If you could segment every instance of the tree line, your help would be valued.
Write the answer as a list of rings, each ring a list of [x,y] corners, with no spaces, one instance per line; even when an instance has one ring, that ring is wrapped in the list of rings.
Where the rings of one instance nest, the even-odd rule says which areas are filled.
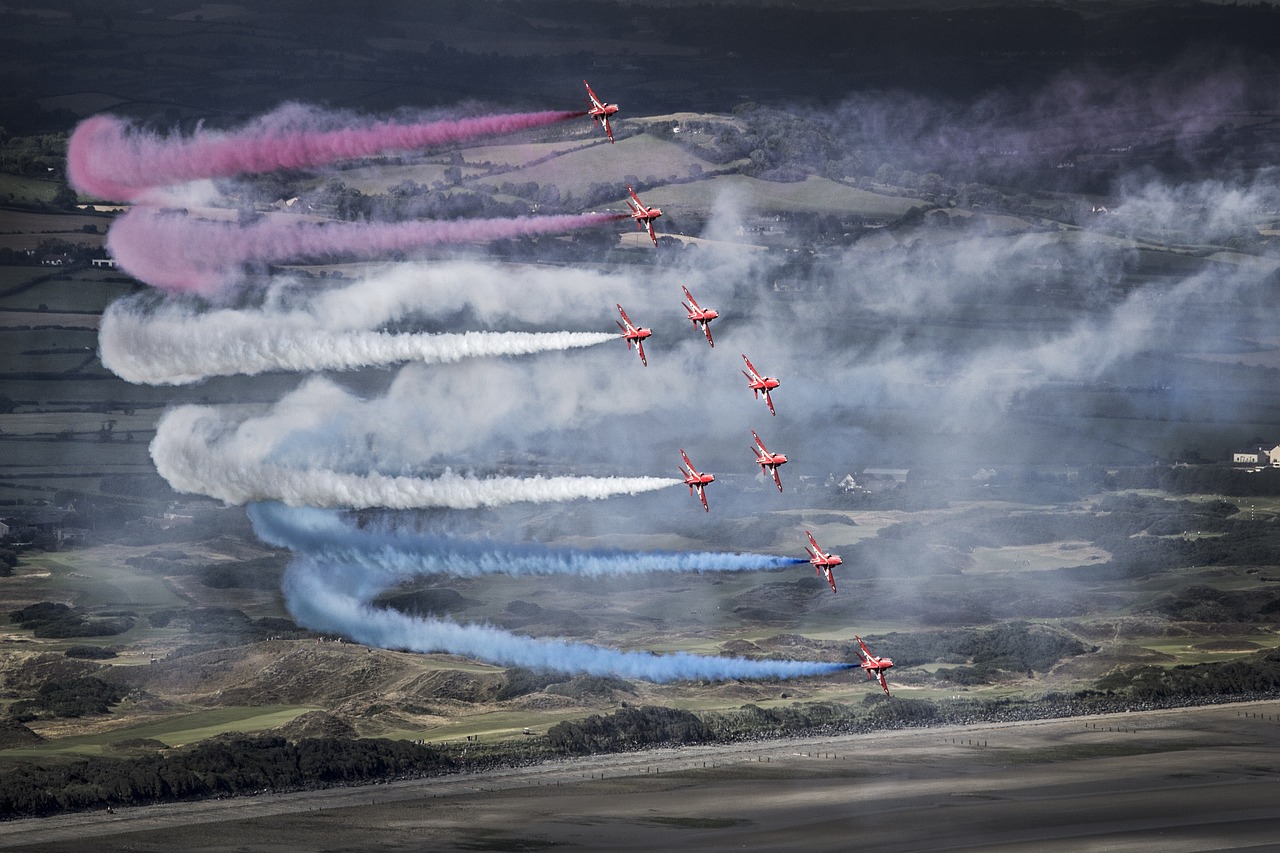
[[[308,738],[292,744],[283,737],[268,735],[225,735],[184,748],[129,758],[88,758],[67,763],[21,764],[8,769],[0,780],[0,819],[49,815],[65,811],[248,794],[264,790],[281,790],[363,782],[407,776],[440,774],[456,768],[455,761],[434,747],[401,740],[372,739]]]

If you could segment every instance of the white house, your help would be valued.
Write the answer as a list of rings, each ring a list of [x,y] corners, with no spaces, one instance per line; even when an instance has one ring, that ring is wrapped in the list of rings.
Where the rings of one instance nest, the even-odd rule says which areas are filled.
[[[1263,447],[1233,453],[1232,462],[1239,465],[1280,467],[1280,445],[1269,448]]]

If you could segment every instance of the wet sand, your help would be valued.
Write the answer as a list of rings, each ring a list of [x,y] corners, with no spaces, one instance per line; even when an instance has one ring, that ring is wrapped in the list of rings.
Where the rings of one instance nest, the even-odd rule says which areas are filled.
[[[1280,851],[1280,701],[1052,720],[903,731],[839,737],[650,751],[481,774],[322,791],[150,807],[0,824],[0,848],[35,850],[233,851],[486,850],[843,850],[1176,851],[1247,848]]]

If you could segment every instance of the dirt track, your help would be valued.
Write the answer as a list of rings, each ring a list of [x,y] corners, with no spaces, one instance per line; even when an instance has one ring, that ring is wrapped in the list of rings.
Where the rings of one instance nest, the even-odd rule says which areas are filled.
[[[1242,848],[1280,850],[1280,702],[1264,702],[1045,721],[944,728],[604,756],[531,768],[346,789],[132,809],[0,824],[0,847],[47,851],[79,850],[330,851],[365,850],[538,850],[551,847],[591,850],[727,849],[884,850],[1193,850]]]

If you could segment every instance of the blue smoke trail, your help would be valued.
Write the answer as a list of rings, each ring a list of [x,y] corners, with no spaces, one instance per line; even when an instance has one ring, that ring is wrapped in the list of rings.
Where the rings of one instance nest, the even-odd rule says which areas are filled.
[[[462,625],[438,619],[412,616],[397,611],[372,607],[368,603],[376,594],[399,579],[394,575],[380,575],[342,564],[320,563],[308,558],[298,558],[290,565],[283,583],[286,604],[298,623],[310,629],[343,634],[365,645],[427,653],[441,652],[462,655],[499,665],[648,680],[659,683],[682,680],[779,679],[825,675],[852,668],[850,664],[784,660],[752,660],[685,653],[659,654],[637,651],[625,651],[579,643],[525,637],[486,625]]]
[[[352,564],[397,575],[446,574],[469,577],[491,574],[530,575],[568,574],[593,577],[654,572],[756,571],[783,568],[808,562],[804,559],[737,553],[552,549],[535,545],[500,545],[469,542],[426,534],[378,527],[358,528],[345,521],[337,511],[307,507],[290,507],[276,501],[250,504],[248,512],[256,533],[263,541],[328,562]]]
[[[356,528],[335,511],[268,502],[249,505],[248,512],[258,536],[268,543],[289,548],[300,554],[288,568],[283,585],[287,607],[299,624],[314,630],[340,633],[366,645],[425,653],[442,652],[461,655],[503,666],[520,666],[602,676],[608,675],[654,681],[790,678],[829,674],[849,668],[849,664],[786,660],[755,660],[681,653],[659,654],[521,636],[487,625],[467,625],[370,606],[370,602],[381,592],[414,575],[442,573],[467,576],[495,573],[535,575],[574,574],[586,576],[663,571],[761,570],[798,564],[805,560],[746,554],[584,551],[528,546],[495,546],[385,528]]]

